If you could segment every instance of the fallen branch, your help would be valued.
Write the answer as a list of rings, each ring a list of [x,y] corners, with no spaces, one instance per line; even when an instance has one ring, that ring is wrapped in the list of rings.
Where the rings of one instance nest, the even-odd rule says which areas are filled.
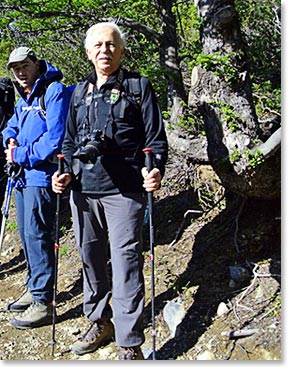
[[[169,244],[168,248],[169,248],[175,244],[179,239],[182,232],[184,228],[185,221],[188,214],[193,214],[195,213],[200,214],[198,213],[203,214],[203,211],[197,210],[190,210],[186,211],[183,217],[183,219],[179,228],[177,232],[173,241]]]
[[[226,336],[230,338],[228,339],[235,339],[239,338],[248,337],[258,332],[258,329],[249,329],[247,330],[237,330],[227,331],[221,332],[221,336]]]
[[[188,214],[200,214],[205,215],[207,214],[219,205],[219,203],[223,200],[223,196],[209,209],[204,211],[202,210],[187,210],[184,214],[183,219],[179,228],[177,232],[176,233],[174,240],[169,244],[168,248],[169,248],[175,244],[180,238],[185,224],[186,218]]]
[[[260,146],[256,146],[253,150],[253,151],[260,150],[264,157],[267,158],[273,155],[281,146],[281,127],[273,133],[266,142],[261,144]]]

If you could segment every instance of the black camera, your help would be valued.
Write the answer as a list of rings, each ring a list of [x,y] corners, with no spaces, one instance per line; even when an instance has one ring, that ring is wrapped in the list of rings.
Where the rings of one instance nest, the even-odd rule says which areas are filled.
[[[97,157],[103,155],[105,152],[107,147],[107,143],[105,139],[105,137],[102,131],[97,129],[98,130],[93,130],[93,132],[87,136],[82,140],[82,147],[81,147],[77,156],[81,162],[85,163],[91,163],[95,164]]]

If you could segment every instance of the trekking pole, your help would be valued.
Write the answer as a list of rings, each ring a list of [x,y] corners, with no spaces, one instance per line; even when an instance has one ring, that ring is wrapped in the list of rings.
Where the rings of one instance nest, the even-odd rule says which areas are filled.
[[[149,221],[150,243],[150,254],[149,259],[150,257],[151,271],[151,309],[152,331],[152,360],[156,360],[155,352],[156,346],[156,341],[155,318],[155,307],[154,303],[155,297],[155,286],[154,263],[154,229],[153,206],[153,201],[154,201],[152,191],[147,193],[148,198],[149,216]],[[152,154],[153,148],[144,148],[143,151],[146,156],[146,165],[149,173],[153,168],[152,158]]]
[[[54,247],[55,255],[54,272],[53,295],[53,299],[52,304],[53,308],[52,321],[52,338],[51,342],[52,348],[52,354],[54,357],[54,348],[56,341],[55,341],[56,319],[56,303],[57,289],[58,267],[59,243],[59,239],[60,237],[59,232],[60,223],[59,225],[60,210],[60,206],[61,194],[57,193],[56,210],[56,214],[55,243]],[[59,154],[57,155],[58,161],[58,171],[59,175],[63,173],[64,169],[64,156],[63,154]]]
[[[5,197],[2,212],[3,212],[1,225],[0,240],[0,253],[1,255],[1,250],[4,238],[5,231],[6,221],[7,220],[9,215],[9,211],[12,194],[13,189],[22,169],[22,167],[15,164],[8,164],[6,165],[6,169],[8,176],[8,178],[6,188]]]

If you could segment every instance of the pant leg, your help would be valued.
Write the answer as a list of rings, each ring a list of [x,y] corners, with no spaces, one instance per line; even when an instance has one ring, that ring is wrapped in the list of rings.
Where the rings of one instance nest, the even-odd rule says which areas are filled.
[[[113,319],[115,326],[115,331],[116,343],[120,346],[127,347],[141,345],[144,341],[144,335],[142,327],[143,312],[145,299],[143,272],[142,237],[143,220],[145,208],[145,197],[141,194],[132,194],[126,197],[120,194],[103,197],[100,201],[104,204],[106,218],[108,225],[112,266],[112,299]]]
[[[28,286],[30,278],[31,278],[31,270],[29,262],[29,258],[27,254],[27,249],[25,237],[24,224],[25,213],[24,210],[24,199],[23,188],[15,188],[14,191],[14,195],[16,207],[17,224],[20,237],[22,245],[23,252],[26,260],[27,271],[26,276],[26,285]]]
[[[51,188],[31,187],[22,188],[24,209],[23,213],[24,227],[24,239],[26,246],[26,254],[30,269],[30,278],[28,284],[29,288],[34,300],[46,303],[51,302],[53,297],[54,268],[55,264],[54,243],[56,204],[56,197]]]
[[[84,296],[83,311],[87,318],[93,321],[109,319],[112,317],[112,311],[109,303],[111,296],[111,290],[108,276],[107,261],[108,243],[107,226],[102,205],[98,199],[99,196],[82,194],[81,193],[72,191],[70,199],[71,210],[73,218],[73,225],[76,241],[81,259],[83,270],[83,290]]]

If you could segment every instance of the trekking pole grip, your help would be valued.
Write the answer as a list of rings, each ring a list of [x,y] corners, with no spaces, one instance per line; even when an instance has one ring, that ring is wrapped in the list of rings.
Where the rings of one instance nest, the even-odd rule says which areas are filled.
[[[153,168],[153,164],[152,155],[153,149],[151,148],[144,148],[143,151],[145,154],[146,160],[145,158],[145,163],[148,170],[149,173]],[[150,216],[150,220],[152,220],[153,208],[153,194],[152,192],[148,192],[148,199]]]
[[[64,171],[64,154],[61,154],[61,153],[57,155],[58,161],[58,170],[60,176]]]
[[[153,168],[152,155],[153,149],[151,148],[144,148],[143,151],[145,153],[146,159],[146,165],[149,173]]]

